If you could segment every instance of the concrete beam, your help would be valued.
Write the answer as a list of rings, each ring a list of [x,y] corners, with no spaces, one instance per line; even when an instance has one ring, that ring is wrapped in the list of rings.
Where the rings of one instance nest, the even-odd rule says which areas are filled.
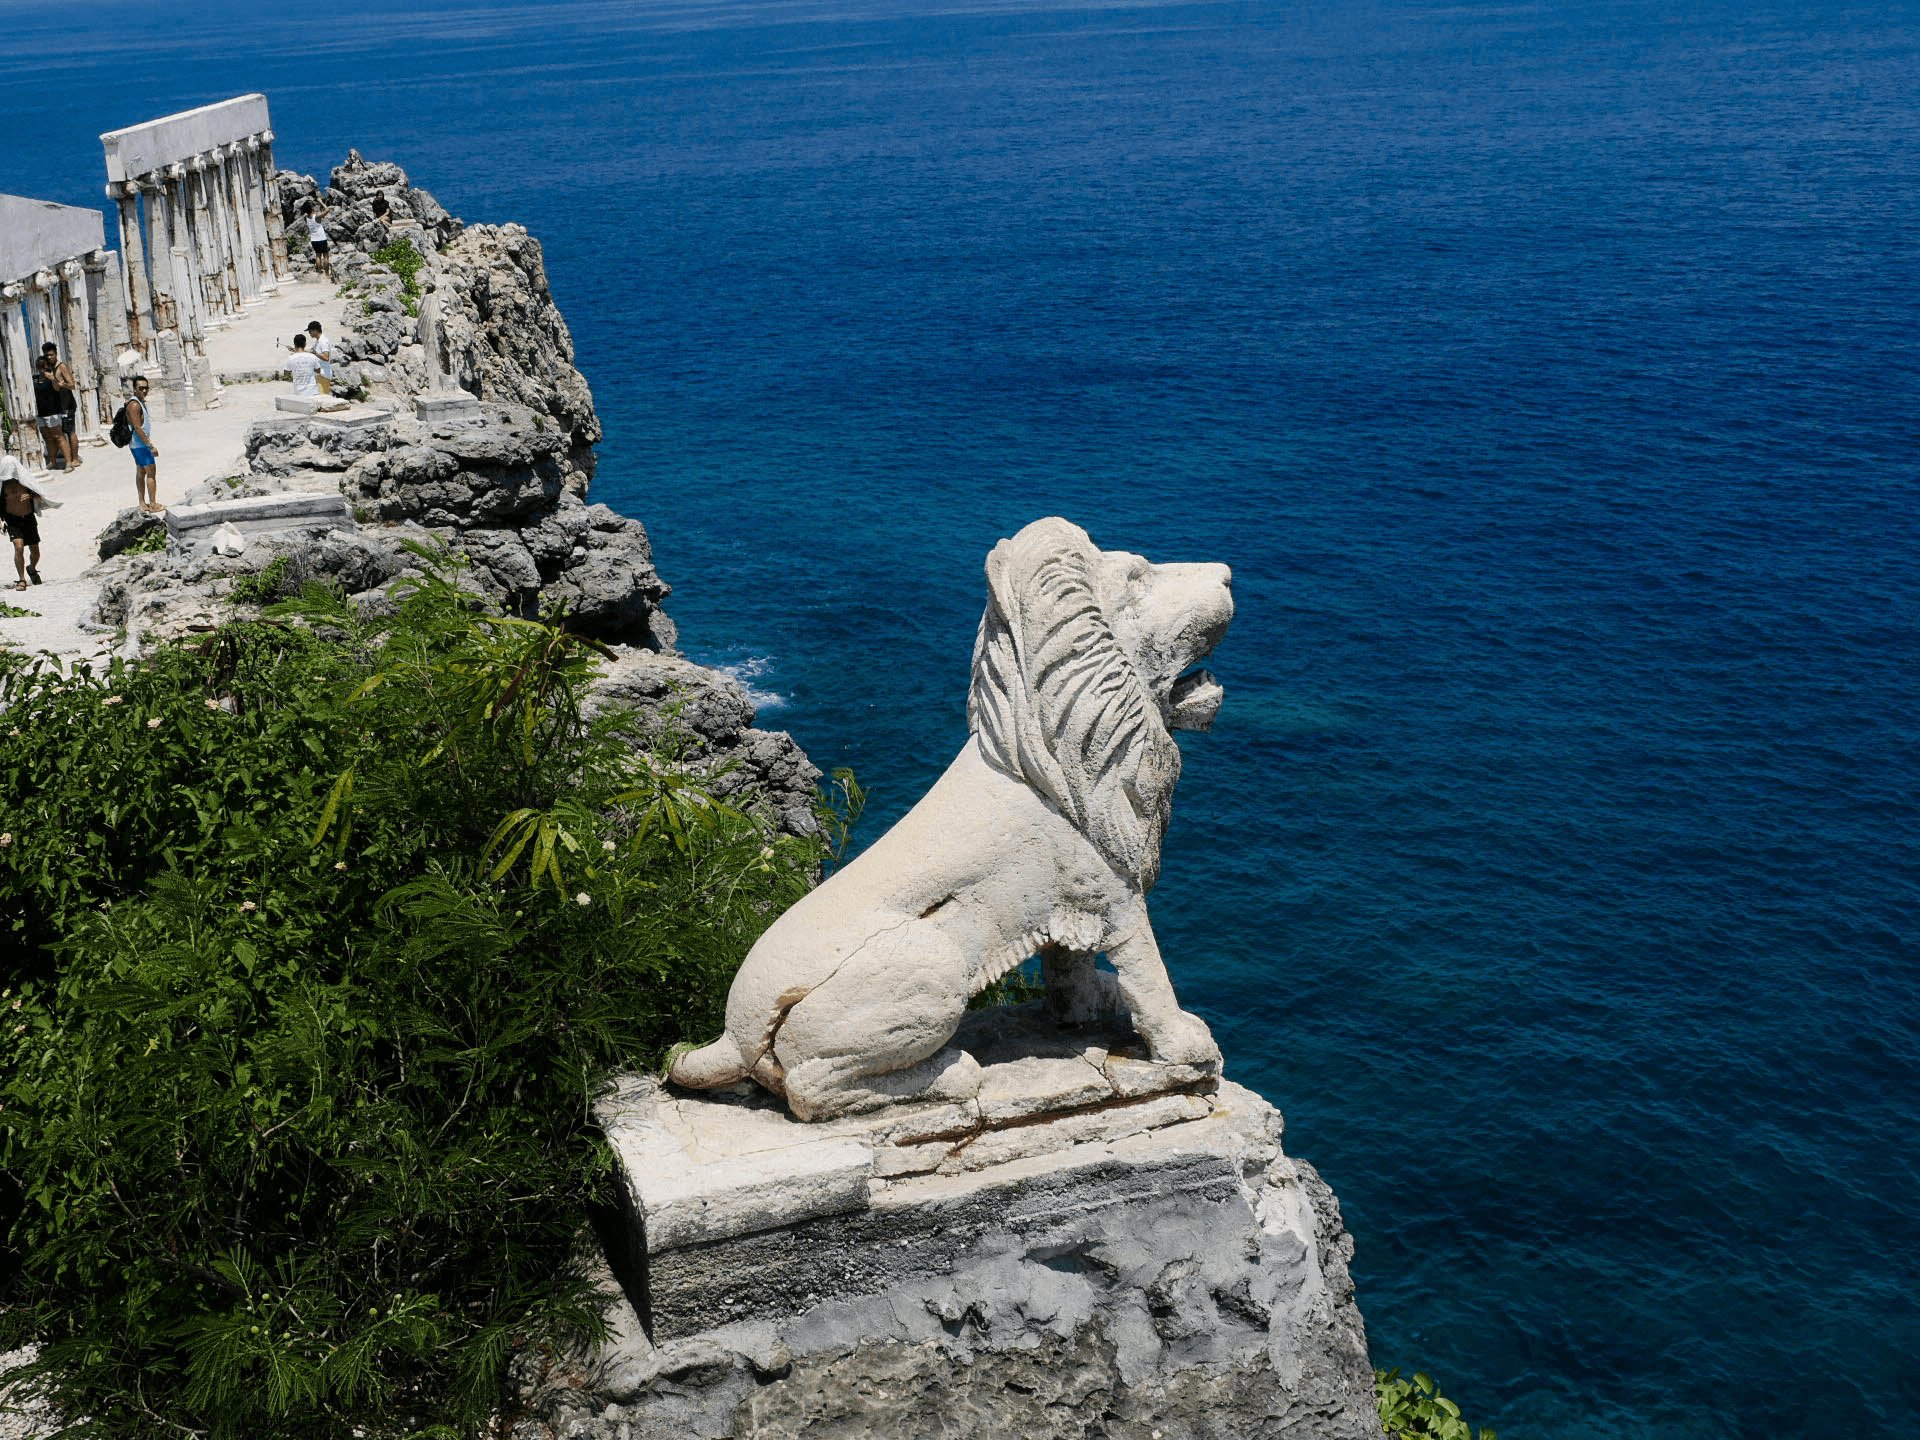
[[[0,284],[22,281],[37,272],[104,248],[104,221],[99,211],[7,194],[0,194]]]
[[[133,178],[270,129],[267,97],[255,93],[101,134],[109,180],[117,182]]]

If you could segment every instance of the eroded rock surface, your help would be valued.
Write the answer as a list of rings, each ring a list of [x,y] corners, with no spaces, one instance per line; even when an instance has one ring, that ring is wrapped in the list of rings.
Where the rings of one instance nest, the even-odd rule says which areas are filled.
[[[759,1092],[680,1092],[639,1077],[623,1083],[600,1112],[628,1183],[629,1213],[607,1248],[633,1306],[616,1311],[616,1338],[597,1353],[554,1364],[532,1402],[557,1435],[587,1440],[696,1436],[762,1440],[838,1437],[1089,1437],[1378,1440],[1371,1370],[1349,1270],[1352,1248],[1334,1196],[1312,1167],[1283,1153],[1281,1115],[1258,1095],[1230,1082],[1161,1073],[1152,1092],[1118,1095],[1108,1063],[1145,1050],[1136,1035],[1051,1025],[1042,1006],[974,1013],[960,1037],[983,1062],[982,1096],[963,1103],[913,1103],[858,1117],[803,1125]]]

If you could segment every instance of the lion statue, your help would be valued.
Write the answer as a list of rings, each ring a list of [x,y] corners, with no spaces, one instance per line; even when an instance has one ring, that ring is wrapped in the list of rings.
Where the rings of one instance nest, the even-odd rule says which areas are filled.
[[[668,1078],[701,1089],[752,1078],[785,1098],[795,1117],[814,1121],[905,1100],[968,1098],[980,1085],[977,1061],[949,1044],[973,995],[1036,953],[1054,1016],[1065,1024],[1096,1019],[1124,1004],[1156,1061],[1217,1068],[1220,1055],[1204,1022],[1179,1007],[1146,913],[1182,760],[1170,729],[1209,729],[1223,693],[1207,672],[1182,673],[1216,647],[1232,619],[1231,572],[1222,564],[1152,564],[1136,554],[1100,551],[1080,528],[1058,517],[1038,520],[996,545],[985,562],[989,594],[973,656],[968,743],[926,795],[880,840],[781,916],[756,943],[730,987],[724,1036],[675,1060]],[[1104,951],[1116,974],[1095,969]]]

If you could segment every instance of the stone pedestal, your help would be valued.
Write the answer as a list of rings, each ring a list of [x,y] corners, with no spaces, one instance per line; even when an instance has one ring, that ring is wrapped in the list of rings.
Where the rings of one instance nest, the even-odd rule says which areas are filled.
[[[634,1440],[657,1436],[1122,1437],[1378,1437],[1371,1374],[1336,1201],[1311,1168],[1282,1154],[1280,1114],[1253,1092],[1201,1073],[1148,1063],[1124,1028],[1060,1030],[1035,1006],[972,1013],[956,1041],[986,1067],[980,1097],[964,1104],[905,1105],[823,1124],[796,1123],[769,1095],[672,1091],[649,1079],[630,1079],[602,1104],[602,1119],[627,1183],[628,1215],[606,1247],[634,1309],[619,1340],[588,1361],[556,1367],[539,1402],[559,1435]]]
[[[230,525],[243,536],[292,530],[333,527],[350,529],[354,523],[344,496],[336,492],[296,492],[244,498],[203,505],[176,504],[168,508],[164,517],[172,541],[186,546],[207,539],[219,526]]]
[[[413,398],[416,419],[427,423],[457,420],[478,420],[482,418],[480,403],[475,397],[461,390],[425,392]]]

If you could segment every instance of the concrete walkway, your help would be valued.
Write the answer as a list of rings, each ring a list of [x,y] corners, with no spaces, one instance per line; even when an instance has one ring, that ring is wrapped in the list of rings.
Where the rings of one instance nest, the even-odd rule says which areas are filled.
[[[45,488],[61,505],[41,514],[43,584],[17,592],[10,543],[0,553],[0,602],[37,612],[36,618],[0,617],[0,645],[32,651],[51,650],[66,659],[102,659],[115,638],[79,628],[93,608],[99,583],[86,573],[97,563],[96,537],[120,510],[136,505],[131,452],[112,447],[103,438],[80,447],[82,465],[75,471],[47,473]],[[213,409],[193,408],[184,419],[168,420],[158,385],[152,391],[159,500],[163,505],[179,501],[188,490],[205,481],[245,471],[245,436],[255,418],[274,411],[274,397],[292,393],[286,381],[224,385]],[[282,367],[294,333],[316,318],[336,337],[358,313],[358,301],[337,299],[333,282],[282,280],[277,294],[207,338],[208,357],[215,376],[273,373]]]

